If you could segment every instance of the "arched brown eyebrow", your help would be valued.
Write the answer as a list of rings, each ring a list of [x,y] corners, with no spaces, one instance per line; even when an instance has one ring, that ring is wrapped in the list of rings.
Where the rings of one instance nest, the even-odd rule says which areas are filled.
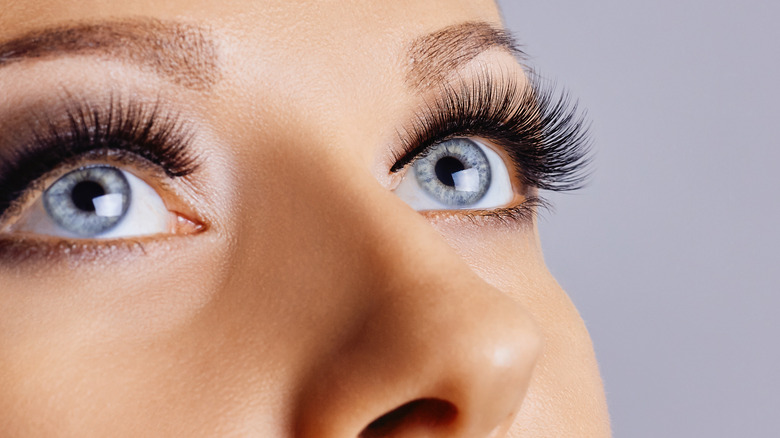
[[[206,90],[216,83],[220,76],[217,45],[204,28],[182,23],[145,19],[138,20],[67,24],[55,27],[32,31],[12,39],[0,42],[0,67],[18,62],[39,59],[85,55],[131,63],[169,78],[175,83],[191,89]]]
[[[524,58],[524,54],[511,34],[505,30],[486,22],[466,22],[447,27],[418,38],[411,43],[407,51],[409,67],[406,79],[409,86],[417,90],[422,90],[439,83],[450,74],[458,69],[485,51],[496,48],[502,49],[519,58]]]

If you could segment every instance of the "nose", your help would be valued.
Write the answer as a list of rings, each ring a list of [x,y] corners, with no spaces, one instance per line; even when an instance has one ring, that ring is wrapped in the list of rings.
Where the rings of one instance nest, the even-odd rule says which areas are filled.
[[[361,308],[350,328],[311,369],[300,392],[299,409],[296,418],[296,436],[324,438],[359,437],[363,438],[416,436],[437,437],[497,437],[510,425],[522,402],[537,358],[541,350],[541,338],[531,318],[520,305],[478,277],[423,218],[398,201],[389,208],[357,206],[340,222],[352,227],[352,232],[366,237],[349,243],[349,250],[359,254],[362,290],[355,292],[365,295],[369,304]],[[354,212],[364,212],[356,221]]]

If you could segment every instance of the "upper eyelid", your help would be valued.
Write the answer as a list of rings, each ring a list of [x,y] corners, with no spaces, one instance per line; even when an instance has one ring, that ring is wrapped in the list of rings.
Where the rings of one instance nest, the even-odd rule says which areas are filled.
[[[589,171],[591,143],[588,125],[584,114],[566,92],[559,92],[554,83],[545,81],[533,69],[526,72],[521,83],[515,74],[502,70],[499,74],[487,67],[470,76],[459,76],[455,84],[444,83],[414,116],[410,124],[398,132],[403,146],[390,169],[392,174],[406,167],[420,155],[443,139],[455,137],[478,136],[505,150],[516,166],[524,185],[556,191],[575,190],[585,184]]]
[[[165,111],[159,101],[151,105],[131,102],[124,103],[118,96],[113,96],[106,104],[96,105],[71,99],[57,117],[45,112],[42,116],[32,114],[27,118],[31,128],[20,137],[25,140],[15,139],[11,144],[5,145],[0,163],[0,216],[4,213],[14,200],[22,196],[27,187],[56,168],[74,163],[95,153],[101,154],[110,153],[112,159],[129,163],[132,156],[137,159],[136,164],[154,164],[171,178],[189,175],[197,169],[199,161],[192,151],[191,144],[194,134],[192,128],[180,122],[179,118]]]
[[[519,85],[516,73],[503,70],[495,72],[488,66],[484,66],[474,74],[468,75],[458,73],[453,81],[443,81],[426,96],[421,107],[413,114],[411,122],[397,131],[403,146],[401,152],[397,153],[390,171],[394,173],[409,165],[437,144],[452,138],[484,134],[476,125],[467,126],[462,119],[456,119],[464,114],[459,110],[461,103],[473,104],[473,91],[486,83],[495,84],[501,83],[516,89],[528,87]],[[480,114],[469,114],[471,121],[474,122]],[[486,105],[482,107],[489,110],[490,106]]]

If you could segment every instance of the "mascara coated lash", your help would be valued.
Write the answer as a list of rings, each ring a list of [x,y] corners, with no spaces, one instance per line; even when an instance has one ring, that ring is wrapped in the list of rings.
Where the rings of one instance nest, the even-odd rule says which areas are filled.
[[[424,156],[437,144],[452,138],[470,136],[483,138],[505,151],[515,165],[516,173],[525,187],[554,191],[569,191],[579,189],[586,182],[589,160],[590,142],[584,115],[579,114],[577,103],[572,101],[566,92],[558,93],[554,85],[544,81],[537,74],[530,74],[527,82],[521,84],[516,75],[505,74],[497,78],[483,70],[472,79],[461,78],[455,85],[446,84],[441,87],[436,98],[427,102],[408,127],[399,133],[403,144],[402,152],[397,155],[390,172],[397,172]]]
[[[55,118],[47,115],[30,117],[27,140],[10,146],[10,152],[0,159],[0,218],[44,176],[63,166],[74,165],[86,158],[108,157],[127,164],[154,165],[172,178],[190,175],[197,167],[197,161],[191,151],[190,145],[192,137],[189,128],[179,121],[177,117],[164,114],[159,103],[149,105],[130,101],[124,104],[118,97],[112,97],[106,106],[98,106],[76,100],[67,103],[64,117]]]

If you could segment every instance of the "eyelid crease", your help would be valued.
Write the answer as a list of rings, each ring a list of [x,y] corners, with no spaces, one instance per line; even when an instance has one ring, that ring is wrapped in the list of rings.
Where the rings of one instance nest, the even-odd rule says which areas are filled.
[[[529,72],[527,81],[523,81],[515,74],[504,72],[497,77],[485,68],[470,78],[460,76],[454,85],[448,82],[441,86],[435,98],[427,101],[408,126],[398,132],[403,146],[400,153],[396,153],[395,162],[389,171],[394,174],[422,157],[436,145],[450,138],[478,136],[505,150],[515,165],[517,174],[525,186],[554,191],[570,191],[583,187],[588,177],[591,145],[584,113],[580,114],[578,104],[564,91],[559,93],[555,84],[544,80],[533,71]]]
[[[80,160],[90,157],[96,158],[103,157],[126,163],[149,164],[159,167],[169,178],[184,177],[197,170],[199,163],[190,146],[193,137],[191,128],[182,123],[177,115],[166,115],[159,100],[151,105],[130,100],[126,103],[112,95],[108,105],[98,106],[69,97],[63,117],[53,118],[48,114],[29,117],[29,133],[22,134],[30,140],[8,144],[10,151],[0,156],[0,217],[38,181],[47,174],[64,165],[73,165]]]

